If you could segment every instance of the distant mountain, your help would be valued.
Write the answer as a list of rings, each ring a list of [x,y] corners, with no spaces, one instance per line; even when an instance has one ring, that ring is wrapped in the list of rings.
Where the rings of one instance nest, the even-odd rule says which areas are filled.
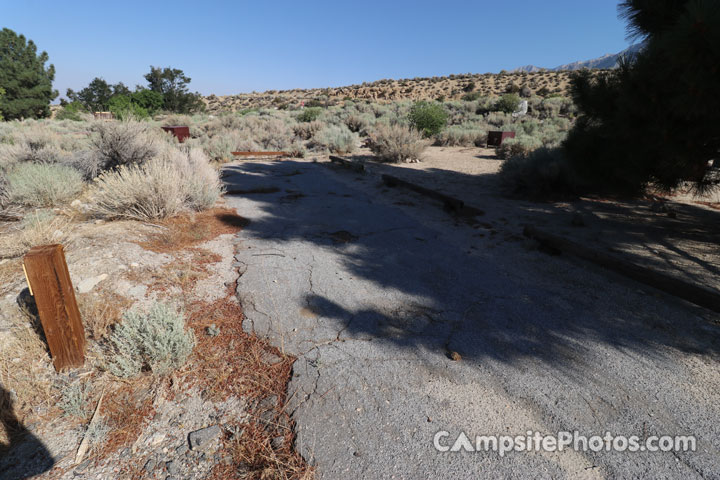
[[[553,68],[547,68],[546,71],[562,71],[579,70],[584,68],[595,69],[609,69],[616,68],[621,57],[628,55],[634,55],[643,48],[643,44],[635,44],[619,53],[615,54],[607,54],[595,59],[570,63]],[[527,72],[531,73],[543,70],[542,68],[532,65],[527,65],[513,70],[513,72]]]

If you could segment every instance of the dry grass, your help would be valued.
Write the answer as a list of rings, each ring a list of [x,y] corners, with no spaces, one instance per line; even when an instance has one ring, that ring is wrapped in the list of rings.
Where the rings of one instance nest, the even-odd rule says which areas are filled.
[[[41,210],[27,215],[22,222],[13,225],[0,235],[0,258],[15,258],[25,254],[32,246],[60,243],[64,243],[70,238],[73,228],[72,219],[64,215],[57,215],[48,211]]]
[[[4,342],[0,347],[0,382],[4,389],[15,393],[17,400],[14,405],[14,412],[5,411],[6,414],[14,414],[24,423],[26,418],[32,416],[35,420],[40,419],[36,413],[39,406],[48,409],[54,405],[55,390],[53,386],[54,369],[51,364],[47,346],[43,338],[37,317],[28,311],[13,305],[13,311],[9,312],[12,325],[12,335],[6,337]]]
[[[247,225],[248,221],[236,214],[233,210],[224,208],[215,208],[199,213],[182,215],[165,220],[158,224],[162,227],[158,233],[151,236],[147,241],[140,243],[143,248],[159,253],[167,253],[174,252],[206,242],[224,234],[233,234],[238,232]]]
[[[107,335],[110,327],[120,321],[123,312],[131,307],[132,301],[114,292],[106,290],[99,290],[95,292],[86,294],[76,294],[76,297],[82,321],[85,328],[86,335],[95,341],[99,341]]]
[[[287,385],[290,380],[294,358],[284,355],[280,351],[242,329],[242,309],[235,299],[234,292],[230,288],[226,297],[211,304],[199,302],[190,306],[189,325],[196,330],[197,346],[185,378],[204,387],[210,399],[219,401],[234,396],[246,398],[253,407],[250,412],[254,420],[236,426],[244,431],[240,437],[226,439],[225,446],[231,453],[233,460],[231,465],[217,465],[213,471],[213,479],[308,479],[313,477],[313,471],[293,449],[294,434],[291,421],[285,409]],[[212,324],[219,328],[220,335],[212,337],[205,334],[205,328]],[[282,443],[273,445],[273,439],[283,438]],[[274,403],[267,399],[277,399]]]

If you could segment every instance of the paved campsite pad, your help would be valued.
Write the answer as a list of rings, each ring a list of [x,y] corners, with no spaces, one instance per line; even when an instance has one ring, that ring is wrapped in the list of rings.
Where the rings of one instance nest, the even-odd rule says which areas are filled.
[[[707,477],[720,470],[720,375],[719,371],[720,329],[714,315],[573,259],[552,257],[526,248],[518,233],[493,227],[494,234],[478,222],[458,221],[412,194],[387,188],[372,178],[303,161],[242,163],[227,168],[248,175],[230,175],[231,188],[246,189],[275,185],[277,193],[228,197],[228,204],[252,222],[239,235],[236,256],[242,271],[237,290],[246,314],[245,328],[264,335],[284,351],[298,356],[289,390],[299,452],[317,466],[318,478],[472,478],[483,475],[522,478],[665,476]],[[453,438],[462,430],[473,436],[578,430],[584,434],[695,434],[699,439],[698,453],[514,453],[500,459],[495,453],[437,453],[433,447],[433,435],[443,429]],[[293,202],[282,201],[289,191],[303,193]]]

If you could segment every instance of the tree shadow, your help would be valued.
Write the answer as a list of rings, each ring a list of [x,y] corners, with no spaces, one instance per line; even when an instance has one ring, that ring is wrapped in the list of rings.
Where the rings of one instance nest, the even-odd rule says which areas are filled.
[[[452,350],[477,361],[490,357],[501,362],[515,363],[523,359],[534,359],[579,374],[577,369],[584,364],[582,340],[605,344],[622,351],[641,353],[650,358],[660,356],[667,347],[688,353],[720,354],[720,327],[701,318],[707,312],[668,298],[662,302],[647,300],[643,311],[636,310],[643,297],[631,298],[641,286],[610,273],[600,272],[581,273],[587,266],[559,265],[537,253],[524,250],[512,223],[515,217],[552,225],[553,217],[568,212],[552,205],[510,200],[496,211],[481,204],[473,205],[490,212],[489,218],[478,217],[458,234],[470,238],[478,235],[497,239],[497,244],[510,242],[511,259],[493,255],[492,242],[481,255],[469,255],[456,245],[438,242],[438,232],[376,198],[389,190],[386,186],[350,171],[337,171],[343,182],[330,172],[310,172],[327,167],[301,162],[287,161],[231,165],[233,186],[249,190],[258,185],[284,185],[286,172],[298,170],[312,174],[295,176],[291,187],[304,195],[294,203],[281,202],[285,192],[251,197],[263,212],[244,229],[247,235],[268,240],[279,248],[287,242],[299,241],[340,254],[342,266],[351,276],[371,282],[365,293],[349,292],[341,301],[316,290],[307,294],[304,302],[323,321],[339,327],[341,339],[374,339],[406,348],[427,348],[446,353]],[[470,175],[444,170],[419,170],[387,165],[383,170],[417,183],[471,186],[492,183],[491,175]],[[679,238],[716,235],[718,224],[707,224],[707,212],[686,206],[681,214],[705,219],[698,224],[681,217],[684,226],[671,230]],[[647,236],[647,229],[631,221],[607,227],[623,229],[618,237],[608,237],[614,247],[637,236]],[[400,294],[417,300],[399,311],[386,311],[384,298]],[[413,202],[438,212],[442,206],[422,197],[411,197]],[[589,215],[597,210],[589,203],[578,203]],[[598,282],[606,283],[612,298],[598,289]],[[347,232],[347,241],[337,242],[337,232]],[[354,178],[364,181],[354,186],[345,180]],[[712,219],[720,220],[720,211]]]
[[[26,479],[47,472],[54,466],[55,462],[46,446],[34,435],[29,431],[17,417],[14,408],[13,394],[0,385],[0,418],[8,443],[0,442],[0,478],[5,480]]]

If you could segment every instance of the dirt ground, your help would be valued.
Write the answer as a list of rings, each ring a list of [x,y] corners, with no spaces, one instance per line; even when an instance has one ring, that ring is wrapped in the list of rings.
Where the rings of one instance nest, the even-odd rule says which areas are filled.
[[[0,479],[38,478],[256,478],[272,474],[302,477],[310,472],[292,448],[292,428],[283,408],[292,359],[242,330],[243,313],[233,291],[238,274],[234,266],[235,236],[247,223],[232,211],[219,205],[212,210],[152,223],[129,221],[106,222],[88,218],[70,208],[56,212],[63,222],[51,226],[63,228],[32,240],[62,241],[87,337],[85,366],[58,373],[54,370],[22,271],[20,249],[1,249],[0,274]],[[156,300],[173,306],[184,313],[186,325],[196,336],[193,353],[183,367],[163,376],[148,371],[127,379],[111,376],[105,369],[107,337],[128,309],[147,310]],[[190,433],[207,429],[211,434],[202,449],[188,445]],[[17,224],[1,224],[3,238],[17,241]],[[89,449],[83,458],[76,457],[80,444],[87,436]],[[90,428],[96,408],[99,428]]]
[[[720,192],[697,198],[684,191],[668,196],[649,196],[643,199],[628,199],[585,197],[576,200],[540,203],[509,197],[503,193],[496,174],[502,162],[491,148],[445,147],[429,147],[421,163],[385,164],[373,161],[370,152],[364,149],[347,158],[368,162],[369,169],[379,174],[390,174],[463,200],[466,204],[484,211],[484,215],[478,218],[487,235],[495,236],[499,242],[519,240],[525,225],[531,225],[589,246],[612,252],[640,265],[650,266],[657,270],[717,291],[720,277],[720,247],[716,241],[720,236]]]

